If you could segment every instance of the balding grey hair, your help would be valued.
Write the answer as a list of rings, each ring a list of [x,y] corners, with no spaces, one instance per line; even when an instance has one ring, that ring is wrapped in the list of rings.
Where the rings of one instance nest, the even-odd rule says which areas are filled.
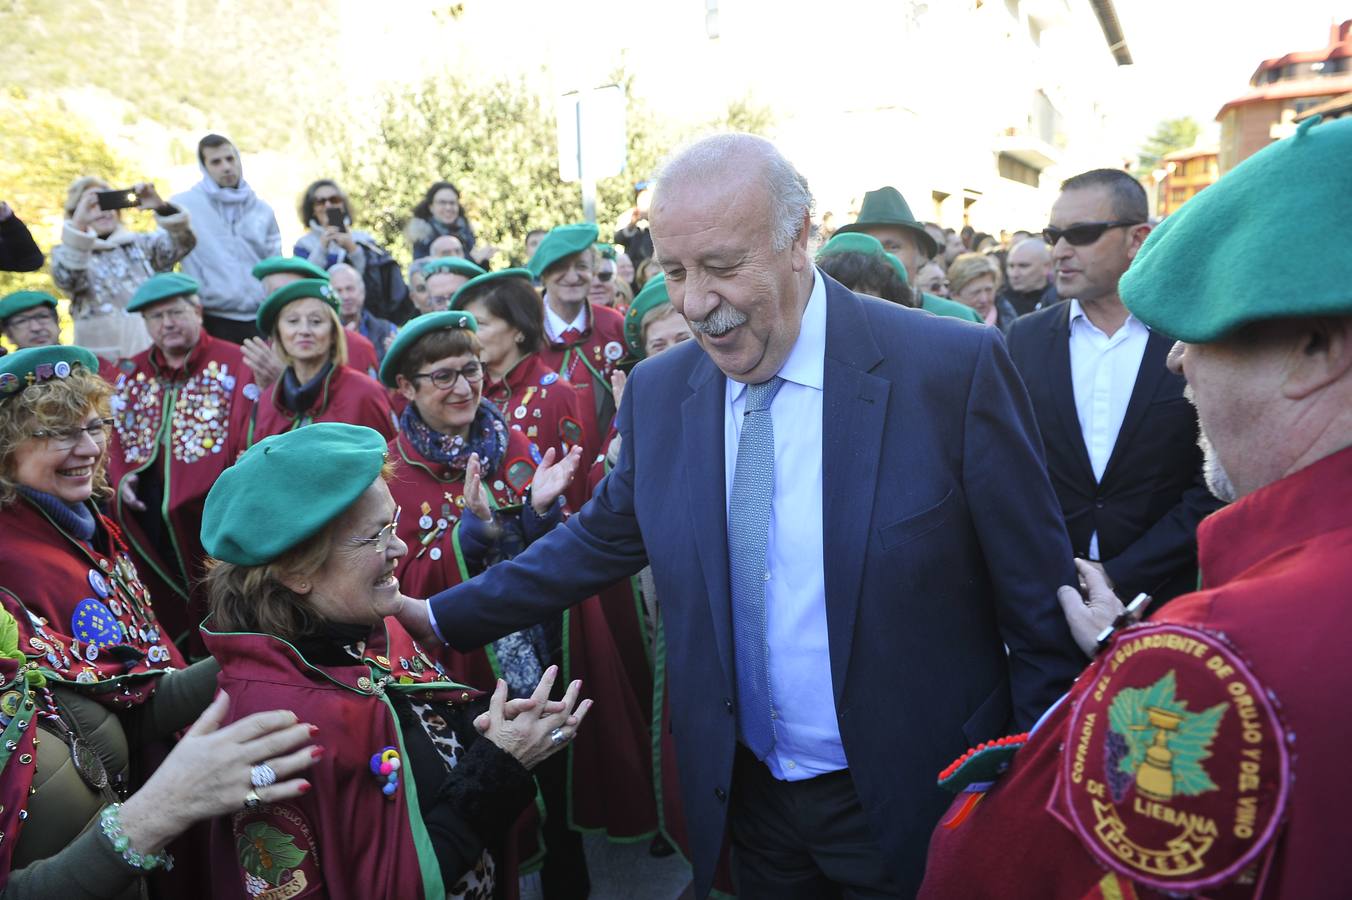
[[[743,133],[723,133],[702,138],[677,151],[664,162],[658,171],[656,192],[659,199],[663,184],[676,184],[694,179],[707,180],[716,173],[740,169],[759,158],[762,177],[771,199],[772,231],[772,249],[782,253],[801,233],[805,217],[812,212],[813,198],[807,181],[771,142],[754,135]]]
[[[345,262],[339,262],[328,268],[328,273],[331,279],[333,274],[340,271],[349,273],[361,280],[361,273],[353,266]]]

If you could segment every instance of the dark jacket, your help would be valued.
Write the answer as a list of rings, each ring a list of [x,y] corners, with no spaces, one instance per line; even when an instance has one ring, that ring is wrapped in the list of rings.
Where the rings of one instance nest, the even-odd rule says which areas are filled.
[[[1050,283],[1043,289],[1030,291],[1016,291],[1007,283],[1002,286],[997,294],[997,301],[1002,300],[1007,301],[1019,317],[1053,305],[1060,300],[1054,284]]]
[[[1082,666],[1054,594],[1073,575],[1069,547],[1048,479],[1026,395],[995,331],[854,294],[828,278],[823,420],[823,531],[831,537],[824,570],[832,691],[843,745],[872,833],[904,894],[919,886],[929,834],[948,801],[935,785],[935,774],[968,746],[1031,724],[1067,686]],[[430,601],[442,634],[458,646],[475,646],[559,611],[650,563],[663,608],[671,721],[694,864],[696,897],[708,893],[723,844],[737,737],[724,467],[726,378],[693,340],[637,365],[630,376],[617,419],[622,441],[619,461],[584,509],[515,558]]]
[[[1205,486],[1195,410],[1183,396],[1185,379],[1168,371],[1164,362],[1173,341],[1153,331],[1150,335],[1123,422],[1101,482],[1095,480],[1077,414],[1071,377],[1069,343],[1069,304],[1060,304],[1018,319],[1007,338],[1010,353],[1029,391],[1046,451],[1048,468],[1076,555],[1087,556],[1092,534],[1097,531],[1100,557],[1120,596],[1130,598],[1140,591],[1150,593],[1157,604],[1195,588],[1197,580],[1196,531],[1199,521],[1222,505]]]

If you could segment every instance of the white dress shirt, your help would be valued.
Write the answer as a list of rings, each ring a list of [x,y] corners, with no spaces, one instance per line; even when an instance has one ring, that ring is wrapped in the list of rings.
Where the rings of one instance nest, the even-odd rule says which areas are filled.
[[[575,328],[579,333],[586,332],[588,325],[588,305],[584,302],[578,315],[571,323],[564,320],[554,311],[546,298],[543,300],[545,316],[545,329],[550,342],[555,343],[559,342],[564,331],[570,328]]]
[[[778,374],[784,381],[771,406],[774,435],[774,489],[766,557],[765,603],[771,702],[774,715],[775,744],[765,762],[777,779],[793,781],[847,768],[834,705],[828,640],[824,572],[823,503],[823,391],[826,336],[826,292],[823,277],[814,271],[814,285],[803,316],[799,337]],[[729,379],[726,386],[725,431],[725,498],[731,497],[747,386]]]
[[[1083,439],[1096,481],[1101,481],[1121,428],[1150,334],[1148,327],[1130,314],[1120,328],[1110,337],[1091,322],[1076,299],[1069,300],[1069,348],[1071,373],[1076,409]],[[1100,559],[1096,531],[1090,538],[1089,557],[1094,560]]]

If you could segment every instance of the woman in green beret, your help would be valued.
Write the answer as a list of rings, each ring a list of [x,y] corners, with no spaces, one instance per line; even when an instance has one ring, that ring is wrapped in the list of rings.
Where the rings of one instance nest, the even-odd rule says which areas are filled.
[[[281,378],[260,394],[250,428],[246,432],[242,450],[265,437],[318,422],[341,422],[374,428],[390,439],[397,430],[388,395],[372,378],[348,366],[347,337],[340,318],[340,302],[326,279],[302,279],[288,283],[268,296],[257,312],[258,331],[270,336],[286,365]]]
[[[272,800],[298,795],[308,751],[294,752],[309,736],[290,713],[272,712],[230,729],[218,728],[230,702],[223,694],[212,704],[218,666],[209,660],[187,668],[161,626],[117,528],[99,513],[95,501],[110,494],[105,478],[111,387],[96,375],[97,361],[86,349],[59,346],[23,349],[0,361],[0,543],[0,730],[0,897],[140,897],[146,874],[168,863],[165,846],[195,823],[237,808],[250,788],[250,767],[267,761],[282,782],[264,792]],[[199,719],[168,757],[162,756],[166,741]]]
[[[288,897],[312,893],[330,898],[425,898],[502,896],[515,887],[516,868],[507,852],[507,834],[537,793],[530,770],[569,744],[591,703],[576,704],[581,682],[570,683],[560,702],[547,701],[558,669],[548,668],[526,698],[508,702],[506,682],[498,681],[491,698],[451,680],[392,617],[405,602],[395,570],[410,548],[399,535],[401,521],[416,511],[400,509],[386,482],[393,476],[384,437],[367,427],[325,422],[264,440],[221,476],[206,501],[203,543],[217,561],[209,575],[211,616],[204,627],[207,643],[222,667],[221,685],[232,696],[232,717],[276,706],[305,709],[326,749],[310,774],[314,789],[289,803],[259,802],[216,824],[211,844],[216,898]]]

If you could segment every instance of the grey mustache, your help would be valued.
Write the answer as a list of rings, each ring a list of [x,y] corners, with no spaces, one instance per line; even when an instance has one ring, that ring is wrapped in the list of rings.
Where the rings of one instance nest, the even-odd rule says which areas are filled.
[[[718,337],[747,322],[749,318],[743,313],[723,302],[703,319],[697,321],[693,320],[689,321],[690,327],[696,332],[714,337]]]

